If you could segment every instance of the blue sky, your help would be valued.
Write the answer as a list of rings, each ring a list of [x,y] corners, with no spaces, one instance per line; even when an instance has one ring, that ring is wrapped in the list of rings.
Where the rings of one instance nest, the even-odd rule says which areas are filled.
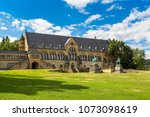
[[[3,36],[7,35],[13,40],[18,39],[25,30],[33,32],[42,33],[62,35],[68,35],[94,38],[95,36],[99,39],[111,39],[115,38],[116,39],[125,41],[129,45],[134,48],[138,47],[138,48],[146,50],[146,57],[150,59],[150,0],[0,0],[0,41]]]

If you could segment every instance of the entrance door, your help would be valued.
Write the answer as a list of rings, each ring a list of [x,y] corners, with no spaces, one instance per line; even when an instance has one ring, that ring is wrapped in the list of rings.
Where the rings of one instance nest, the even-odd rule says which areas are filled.
[[[38,69],[38,63],[37,62],[33,62],[32,65],[32,69]]]

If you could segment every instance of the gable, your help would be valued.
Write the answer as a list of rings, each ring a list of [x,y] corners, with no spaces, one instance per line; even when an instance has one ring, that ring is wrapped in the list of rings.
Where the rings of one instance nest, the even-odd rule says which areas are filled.
[[[65,46],[68,45],[73,46],[77,45],[77,44],[72,37],[70,38],[66,41]]]

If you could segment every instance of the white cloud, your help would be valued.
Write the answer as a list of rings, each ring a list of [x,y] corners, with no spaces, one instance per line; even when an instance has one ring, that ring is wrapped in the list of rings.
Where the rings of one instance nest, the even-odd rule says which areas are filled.
[[[113,39],[113,38],[125,41],[129,41],[134,40],[136,47],[141,47],[137,45],[142,40],[146,40],[149,45],[150,45],[150,7],[143,11],[141,12],[135,9],[131,12],[129,16],[125,18],[122,22],[111,25],[106,25],[98,27],[96,30],[89,30],[82,36],[87,37],[92,37],[92,38],[96,36],[101,39],[109,39],[109,38]],[[142,42],[142,49],[150,49],[150,48],[143,46]]]
[[[150,51],[145,51],[146,57],[146,59],[150,59]]]
[[[10,42],[12,42],[18,39],[17,37],[12,36],[8,35],[8,36],[10,40]]]
[[[4,26],[2,26],[1,28],[0,26],[0,30],[7,30],[8,28]]]
[[[21,32],[25,30],[26,29],[30,29],[28,30],[33,31],[38,33],[55,34],[59,34],[68,36],[71,35],[72,31],[70,30],[74,30],[66,27],[68,26],[60,27],[62,26],[58,26],[44,19],[40,18],[27,20],[23,19],[18,19],[9,14],[4,12],[0,12],[0,30],[7,30],[7,29],[11,31],[12,30],[14,31],[15,29],[16,32],[21,31]],[[13,36],[12,39],[14,39]],[[9,20],[8,18],[9,16]]]
[[[0,12],[0,15],[2,15],[6,17],[8,19],[12,16],[8,13],[4,12]]]
[[[55,32],[55,34],[60,35],[71,36],[71,31],[65,28],[63,28],[60,30]]]
[[[37,19],[26,20],[22,19],[14,19],[11,24],[12,24],[12,26],[17,28],[18,30],[22,31],[26,29],[27,28],[28,30],[28,28],[34,31],[35,32],[40,33],[52,34],[56,33],[54,34],[68,35],[66,36],[71,35],[71,31],[68,29],[63,27],[57,26],[56,26],[50,22],[49,22],[46,20],[39,18]]]
[[[28,27],[32,29],[36,32],[40,32],[45,33],[43,32],[47,33],[51,33],[47,30],[53,26],[53,24],[48,22],[49,21],[47,21],[43,19],[40,18],[38,19],[25,20],[19,19],[21,20],[17,19],[16,18],[13,22],[12,20],[12,26],[16,27],[17,29],[21,31],[25,30],[26,27]]]
[[[2,26],[6,25],[4,24],[6,23],[1,23]]]
[[[43,19],[32,19],[34,20],[29,20],[28,25],[29,23],[30,28],[34,30],[36,32],[41,33],[54,34],[54,33],[60,35],[68,35],[66,36],[71,35],[71,31],[65,28],[59,27],[61,26],[56,26],[53,24]]]
[[[65,26],[66,29],[72,30],[76,30],[78,29],[74,27],[80,26],[80,24],[72,24],[68,26]]]
[[[98,2],[100,0],[64,0],[72,9],[73,7],[77,9],[82,13],[84,14],[88,14],[88,12],[84,10],[88,4],[90,4]]]
[[[91,16],[85,21],[86,26],[88,24],[89,24],[94,21],[99,19],[101,16],[100,14],[96,14]]]
[[[106,8],[106,11],[110,11],[115,9],[116,10],[121,10],[125,9],[121,6],[117,4],[115,4],[111,5],[107,10]]]
[[[102,5],[103,4],[107,4],[112,3],[116,0],[101,0]]]
[[[17,26],[21,23],[18,19],[14,19],[16,20],[12,21],[12,26]]]
[[[53,27],[53,24],[48,22],[49,21],[47,21],[43,19],[35,19],[27,21],[29,22],[30,29],[31,27],[35,32],[46,33],[50,33],[53,32],[49,29]]]
[[[84,22],[77,24],[72,24],[68,26],[65,26],[65,28],[71,31],[72,30],[78,30],[79,27],[87,27],[88,24],[89,24],[94,21],[98,20],[102,20],[105,18],[101,18],[103,17],[99,14],[94,14],[96,15],[89,16]],[[93,26],[94,25],[90,26],[90,24],[88,27],[90,28],[95,27],[95,25]]]
[[[133,10],[130,15],[126,18],[120,23],[118,23],[111,25],[105,25],[98,28],[96,29],[98,30],[91,30],[87,31],[85,35],[83,36],[96,36],[92,34],[96,34],[98,37],[107,39],[110,38],[114,38],[124,40],[128,40],[133,39],[137,41],[139,41],[144,38],[145,39],[149,40],[150,33],[150,6],[149,8],[142,12],[136,11],[138,10]],[[107,31],[105,30],[104,29],[104,28],[108,30]],[[98,33],[99,32],[101,33]]]

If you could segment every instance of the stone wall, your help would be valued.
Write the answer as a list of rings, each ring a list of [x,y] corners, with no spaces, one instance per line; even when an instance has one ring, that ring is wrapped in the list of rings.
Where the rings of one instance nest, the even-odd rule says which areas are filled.
[[[10,68],[14,65],[22,61],[16,60],[18,61],[14,61],[8,60],[9,61],[4,60],[6,61],[2,60],[4,61],[0,60],[0,68],[1,70],[5,70]]]

